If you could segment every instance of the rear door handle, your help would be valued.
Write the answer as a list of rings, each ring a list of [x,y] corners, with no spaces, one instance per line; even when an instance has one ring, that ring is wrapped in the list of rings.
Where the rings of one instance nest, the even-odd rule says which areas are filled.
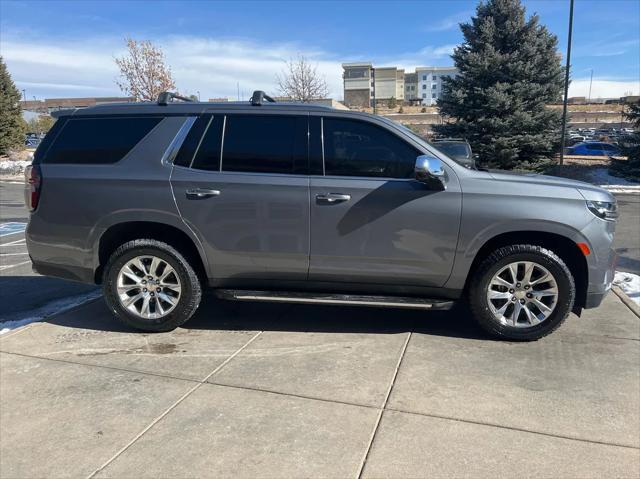
[[[188,199],[201,199],[218,196],[221,194],[219,190],[210,189],[202,188],[195,188],[186,190],[186,195]]]
[[[351,196],[347,194],[335,193],[327,193],[325,194],[320,194],[316,195],[316,199],[318,202],[332,204],[349,201],[351,198]]]

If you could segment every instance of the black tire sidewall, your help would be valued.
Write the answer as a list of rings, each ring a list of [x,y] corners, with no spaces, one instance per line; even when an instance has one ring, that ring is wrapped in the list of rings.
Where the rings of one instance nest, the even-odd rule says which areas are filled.
[[[160,332],[172,330],[184,323],[194,313],[193,303],[195,299],[194,288],[191,280],[193,273],[187,270],[186,260],[168,249],[155,246],[133,246],[129,248],[125,247],[117,250],[111,258],[105,270],[103,285],[104,295],[108,306],[117,317],[127,324],[139,330]],[[117,292],[117,278],[121,268],[129,261],[137,256],[145,255],[155,256],[165,261],[177,272],[181,285],[181,295],[177,306],[167,315],[157,319],[144,319],[132,313],[121,305]],[[199,290],[197,300],[199,304]]]
[[[572,309],[575,296],[575,289],[572,278],[568,269],[564,264],[557,261],[553,257],[540,252],[520,252],[506,255],[490,266],[482,271],[480,277],[476,279],[472,292],[472,301],[474,311],[480,324],[491,333],[507,339],[520,340],[531,340],[538,339],[548,334],[561,324]],[[538,325],[527,328],[519,328],[500,323],[494,316],[490,309],[486,295],[490,281],[497,272],[508,264],[523,261],[528,261],[537,263],[544,267],[554,276],[558,289],[558,299],[554,310],[551,315]]]

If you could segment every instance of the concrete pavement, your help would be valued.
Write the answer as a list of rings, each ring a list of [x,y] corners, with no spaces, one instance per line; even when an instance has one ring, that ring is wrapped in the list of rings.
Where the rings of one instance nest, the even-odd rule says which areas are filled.
[[[600,309],[587,311],[580,319],[572,315],[560,330],[536,343],[509,343],[489,340],[477,329],[465,310],[434,312],[221,302],[208,295],[201,309],[185,327],[170,333],[147,334],[128,331],[111,317],[101,299],[0,337],[0,477],[447,477],[639,477],[640,466],[640,320],[611,293]]]

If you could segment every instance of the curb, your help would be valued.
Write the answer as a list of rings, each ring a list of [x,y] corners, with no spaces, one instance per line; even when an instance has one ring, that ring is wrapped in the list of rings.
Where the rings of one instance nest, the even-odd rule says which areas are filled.
[[[634,301],[630,299],[628,295],[617,286],[613,284],[612,290],[630,310],[640,319],[640,307]]]

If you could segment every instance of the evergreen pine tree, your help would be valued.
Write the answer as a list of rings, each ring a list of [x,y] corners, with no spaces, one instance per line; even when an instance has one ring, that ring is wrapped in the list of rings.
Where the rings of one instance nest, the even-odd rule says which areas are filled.
[[[1,56],[0,58],[0,155],[6,154],[10,149],[17,148],[24,146],[25,123],[22,117],[21,110],[19,103],[20,97],[20,93],[13,82]]]
[[[519,0],[489,0],[478,5],[475,18],[461,26],[465,42],[456,48],[452,56],[459,73],[456,77],[443,80],[443,98],[437,102],[441,113],[449,117],[451,122],[435,126],[436,133],[447,136],[466,138],[484,164],[502,168],[527,167],[545,158],[550,158],[558,148],[561,128],[560,110],[547,108],[547,104],[561,100],[564,73],[557,50],[557,38],[538,22],[538,15],[525,19],[525,9]]]
[[[631,122],[634,129],[633,134],[623,140],[622,145],[623,154],[627,156],[627,160],[619,160],[615,159],[611,161],[610,169],[614,175],[625,177],[634,180],[640,180],[640,103],[629,104],[625,113],[625,117]]]

